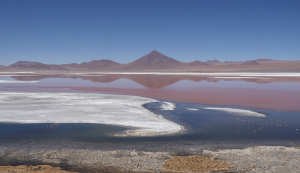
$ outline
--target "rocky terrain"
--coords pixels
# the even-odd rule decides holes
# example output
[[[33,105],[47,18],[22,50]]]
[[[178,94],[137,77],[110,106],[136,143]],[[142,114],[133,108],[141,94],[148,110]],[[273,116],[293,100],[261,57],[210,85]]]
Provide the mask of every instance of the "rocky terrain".
[[[22,165],[18,166],[0,166],[0,172],[3,173],[74,173],[76,172],[72,172],[59,169],[61,168],[56,167],[52,167],[48,165],[39,165],[33,166]]]
[[[191,146],[183,154],[178,151],[169,152],[151,151],[146,151],[131,149],[118,149],[114,150],[98,149],[87,149],[49,148],[49,149],[31,146],[21,147],[13,146],[0,146],[0,160],[2,165],[19,164],[27,164],[31,165],[44,164],[60,167],[67,170],[81,172],[115,172],[168,172],[206,172],[213,171],[226,172],[249,173],[299,173],[300,167],[300,149],[291,147],[269,146],[250,147],[243,149],[200,150],[198,146]]]
[[[39,150],[35,149],[25,150],[21,148],[17,149],[1,148],[0,155],[2,162],[11,163],[9,162],[28,163],[28,164],[35,163],[40,163],[58,166],[81,172],[124,172],[128,171],[137,172],[157,172],[161,168],[164,161],[171,156],[167,153],[161,152],[146,152],[131,150],[113,150],[109,151],[97,150],[73,149],[51,150]]]
[[[211,155],[220,159],[223,159],[233,164],[239,172],[256,173],[300,173],[300,149],[296,148],[275,146],[260,146],[256,147],[252,147],[244,149],[234,149],[215,151],[205,151],[202,153],[206,154]]]

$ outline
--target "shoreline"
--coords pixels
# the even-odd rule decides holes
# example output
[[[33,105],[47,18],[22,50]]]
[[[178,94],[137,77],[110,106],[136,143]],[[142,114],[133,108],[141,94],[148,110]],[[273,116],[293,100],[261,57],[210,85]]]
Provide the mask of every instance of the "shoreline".
[[[62,72],[57,72],[47,71],[43,72],[27,71],[17,72],[19,71],[5,72],[1,72],[0,70],[0,75],[22,75],[26,76],[26,75],[30,76],[35,75],[66,75],[87,76],[108,75],[160,75],[165,76],[163,75],[170,76],[196,76],[217,77],[238,77],[245,78],[250,77],[248,78],[255,77],[300,77],[300,72],[159,72],[155,71],[143,72],[68,72],[70,71]]]

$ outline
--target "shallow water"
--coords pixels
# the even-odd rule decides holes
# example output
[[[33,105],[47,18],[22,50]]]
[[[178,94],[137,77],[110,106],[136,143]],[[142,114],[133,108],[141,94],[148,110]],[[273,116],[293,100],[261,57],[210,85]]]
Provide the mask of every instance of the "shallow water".
[[[53,92],[87,92],[120,94],[137,95],[155,98],[161,100],[167,100],[176,104],[175,110],[164,110],[160,108],[164,101],[145,104],[145,107],[155,113],[160,114],[168,119],[183,125],[186,129],[185,133],[176,135],[155,137],[112,137],[111,135],[125,129],[124,127],[94,124],[11,124],[4,123],[0,124],[0,141],[9,141],[30,140],[34,141],[47,140],[63,140],[87,142],[124,141],[132,142],[143,141],[220,141],[252,141],[256,142],[265,141],[296,142],[300,141],[300,83],[298,80],[268,79],[250,79],[220,80],[208,78],[145,76],[145,78],[133,76],[102,76],[82,77],[40,76],[17,76],[13,77],[1,77],[0,80],[9,82],[4,82],[0,83],[0,91],[19,92],[23,91],[38,92],[42,91]],[[245,109],[258,112],[267,115],[263,118],[259,117],[242,116],[222,111],[203,109],[206,107],[215,107]],[[10,82],[15,80],[16,81],[23,81],[22,83]],[[29,81],[38,81],[34,83]]]
[[[213,140],[243,140],[247,139],[252,140],[300,140],[300,112],[274,111],[263,109],[250,109],[252,110],[266,115],[266,117],[256,117],[240,115],[232,113],[220,111],[203,109],[210,105],[204,105],[185,103],[176,103],[176,109],[174,110],[165,111],[160,109],[159,103],[150,103],[145,106],[157,113],[162,114],[176,122],[183,125],[187,128],[188,132],[181,136],[189,137],[194,139]],[[231,107],[241,109],[240,107],[233,106]],[[216,107],[228,107],[220,105]],[[247,108],[241,108],[246,110]]]
[[[282,142],[289,141],[300,142],[300,112],[282,112],[258,109],[255,109],[255,111],[266,114],[266,118],[244,116],[220,111],[208,110],[202,109],[209,105],[190,104],[177,102],[175,110],[164,110],[160,107],[163,102],[153,102],[145,105],[146,108],[157,114],[163,115],[166,118],[184,126],[187,130],[182,134],[153,137],[113,137],[112,135],[127,129],[122,127],[108,125],[94,124],[55,124],[51,123],[41,124],[6,124],[4,123],[0,124],[0,141],[45,140],[61,140],[87,142],[128,141],[126,142],[149,141],[175,141],[173,140],[189,141],[193,140],[198,141],[229,141],[233,142],[245,141],[260,142],[269,140]]]
[[[103,75],[81,76],[58,76],[28,75],[26,76],[0,76],[0,91],[30,91],[37,92],[41,91],[52,92],[77,92],[106,93],[132,95],[142,96],[151,98],[175,101],[215,105],[230,105],[256,108],[260,108],[281,111],[300,111],[300,78],[292,78],[282,77],[272,78],[268,77],[224,79],[201,76],[168,76],[146,75]],[[16,83],[10,82],[15,80]],[[23,83],[17,83],[21,81]]]

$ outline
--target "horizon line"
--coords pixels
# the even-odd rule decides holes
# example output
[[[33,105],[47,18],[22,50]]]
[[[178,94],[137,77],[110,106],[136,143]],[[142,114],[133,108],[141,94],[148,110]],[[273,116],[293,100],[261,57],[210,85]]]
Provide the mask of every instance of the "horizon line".
[[[88,62],[95,61],[106,60],[114,62],[121,64],[128,64],[133,62],[141,58],[154,52],[155,52],[173,59],[178,61],[182,63],[189,63],[197,61],[202,62],[217,61],[225,63],[228,62],[243,62],[259,60],[265,60],[284,61],[300,61],[298,59],[294,59],[290,58],[289,59],[277,58],[263,57],[249,58],[242,60],[225,60],[222,58],[205,58],[204,60],[202,59],[192,59],[189,61],[185,61],[179,58],[174,58],[163,53],[155,49],[143,55],[130,61],[124,62],[119,62],[118,60],[114,60],[117,58],[101,58],[97,59],[96,57],[94,58],[88,59],[81,61],[73,62],[53,63],[49,63],[37,60],[27,59],[17,60],[13,62],[5,64],[0,64],[0,65],[4,66],[8,66],[18,62],[35,62],[45,64],[54,65],[73,64],[80,64]]]

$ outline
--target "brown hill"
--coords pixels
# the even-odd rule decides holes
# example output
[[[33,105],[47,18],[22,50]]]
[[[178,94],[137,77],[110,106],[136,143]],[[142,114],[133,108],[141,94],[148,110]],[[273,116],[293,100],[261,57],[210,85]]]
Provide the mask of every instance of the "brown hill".
[[[89,72],[99,72],[103,71],[116,72],[128,71],[137,72],[149,71],[160,72],[300,72],[300,61],[296,60],[292,61],[286,60],[259,59],[246,61],[225,61],[225,62],[217,60],[200,61],[198,60],[190,62],[181,62],[175,59],[165,55],[155,50],[130,63],[126,64],[120,64],[120,63],[105,59],[101,60],[95,60],[87,62],[58,65],[46,64],[38,62],[30,61],[19,61],[15,63],[5,67],[0,67],[0,71],[50,71],[55,73],[59,73],[59,71],[65,71],[78,72],[82,71]]]
[[[83,70],[91,70],[98,71],[107,70],[111,70],[119,68],[122,65],[118,63],[111,60],[108,60],[104,59],[102,60],[95,60],[87,62],[84,62],[79,64],[75,63],[71,64],[67,64],[61,65],[65,68],[71,70],[78,70],[76,69]]]
[[[7,67],[8,69],[25,70],[64,70],[64,68],[62,66],[58,65],[46,64],[38,62],[30,61],[18,61],[12,64]]]
[[[241,65],[259,65],[259,61],[257,60],[251,60],[243,62],[242,61]]]
[[[167,69],[177,68],[183,65],[185,63],[182,63],[157,51],[154,50],[140,58],[126,65],[125,69],[136,70],[147,70],[152,69],[150,70],[157,69],[162,69],[169,68]]]
[[[188,63],[186,63],[190,66],[202,66],[209,65],[209,63],[201,61],[196,60]]]

